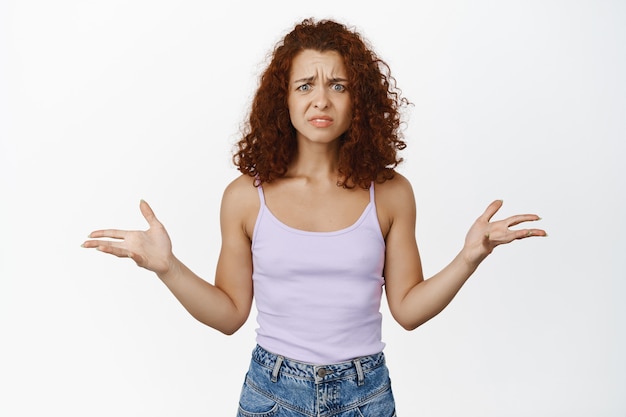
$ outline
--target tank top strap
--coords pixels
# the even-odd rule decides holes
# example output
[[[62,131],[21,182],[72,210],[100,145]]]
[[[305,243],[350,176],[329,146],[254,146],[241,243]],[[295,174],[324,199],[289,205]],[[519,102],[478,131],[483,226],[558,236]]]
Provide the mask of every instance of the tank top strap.
[[[260,185],[257,187],[260,201],[261,209],[265,206],[265,201],[264,192],[262,186],[263,185]]]
[[[375,200],[374,185],[375,184],[373,180],[370,187],[369,186],[370,198],[370,202],[373,204],[375,204]]]

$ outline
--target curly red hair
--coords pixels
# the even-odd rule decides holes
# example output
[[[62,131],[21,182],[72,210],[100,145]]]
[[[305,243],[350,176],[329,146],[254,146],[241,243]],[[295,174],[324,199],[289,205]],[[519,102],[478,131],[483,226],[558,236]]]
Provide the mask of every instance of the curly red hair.
[[[237,143],[233,161],[242,173],[255,177],[258,185],[284,176],[297,150],[296,133],[290,119],[287,102],[289,78],[293,59],[297,54],[306,49],[321,51],[337,51],[343,58],[346,66],[353,118],[349,127],[340,140],[338,165],[339,175],[338,185],[348,188],[359,186],[368,189],[372,181],[383,182],[393,177],[395,167],[402,161],[397,152],[407,147],[400,132],[401,120],[400,108],[408,102],[396,87],[388,65],[369,48],[358,33],[349,29],[345,25],[329,20],[316,21],[308,18],[295,26],[274,49],[270,63],[260,78],[260,84],[253,100],[249,117],[244,126],[242,139]]]

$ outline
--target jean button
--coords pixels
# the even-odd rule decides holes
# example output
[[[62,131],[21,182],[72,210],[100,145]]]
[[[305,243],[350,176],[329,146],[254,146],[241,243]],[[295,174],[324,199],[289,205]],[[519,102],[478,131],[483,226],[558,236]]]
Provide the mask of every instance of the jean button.
[[[326,376],[327,372],[328,371],[324,368],[319,368],[317,372],[318,377],[322,378]]]

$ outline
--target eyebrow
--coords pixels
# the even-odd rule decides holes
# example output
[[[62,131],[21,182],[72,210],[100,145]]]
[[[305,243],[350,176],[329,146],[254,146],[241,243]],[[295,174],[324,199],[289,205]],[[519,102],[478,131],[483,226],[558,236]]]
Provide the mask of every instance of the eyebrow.
[[[310,76],[312,77],[307,77],[296,80],[294,80],[293,84],[300,83],[309,83],[315,80],[316,76]],[[343,78],[337,77],[329,79],[332,82],[347,82],[348,80]]]

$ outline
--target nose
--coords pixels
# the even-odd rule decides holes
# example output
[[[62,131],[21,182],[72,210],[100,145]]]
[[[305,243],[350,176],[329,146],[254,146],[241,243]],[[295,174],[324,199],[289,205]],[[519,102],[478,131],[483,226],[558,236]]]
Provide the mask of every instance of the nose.
[[[328,93],[325,88],[319,88],[321,89],[317,89],[313,98],[313,104],[315,108],[320,109],[324,109],[328,107],[329,106],[329,102]]]

